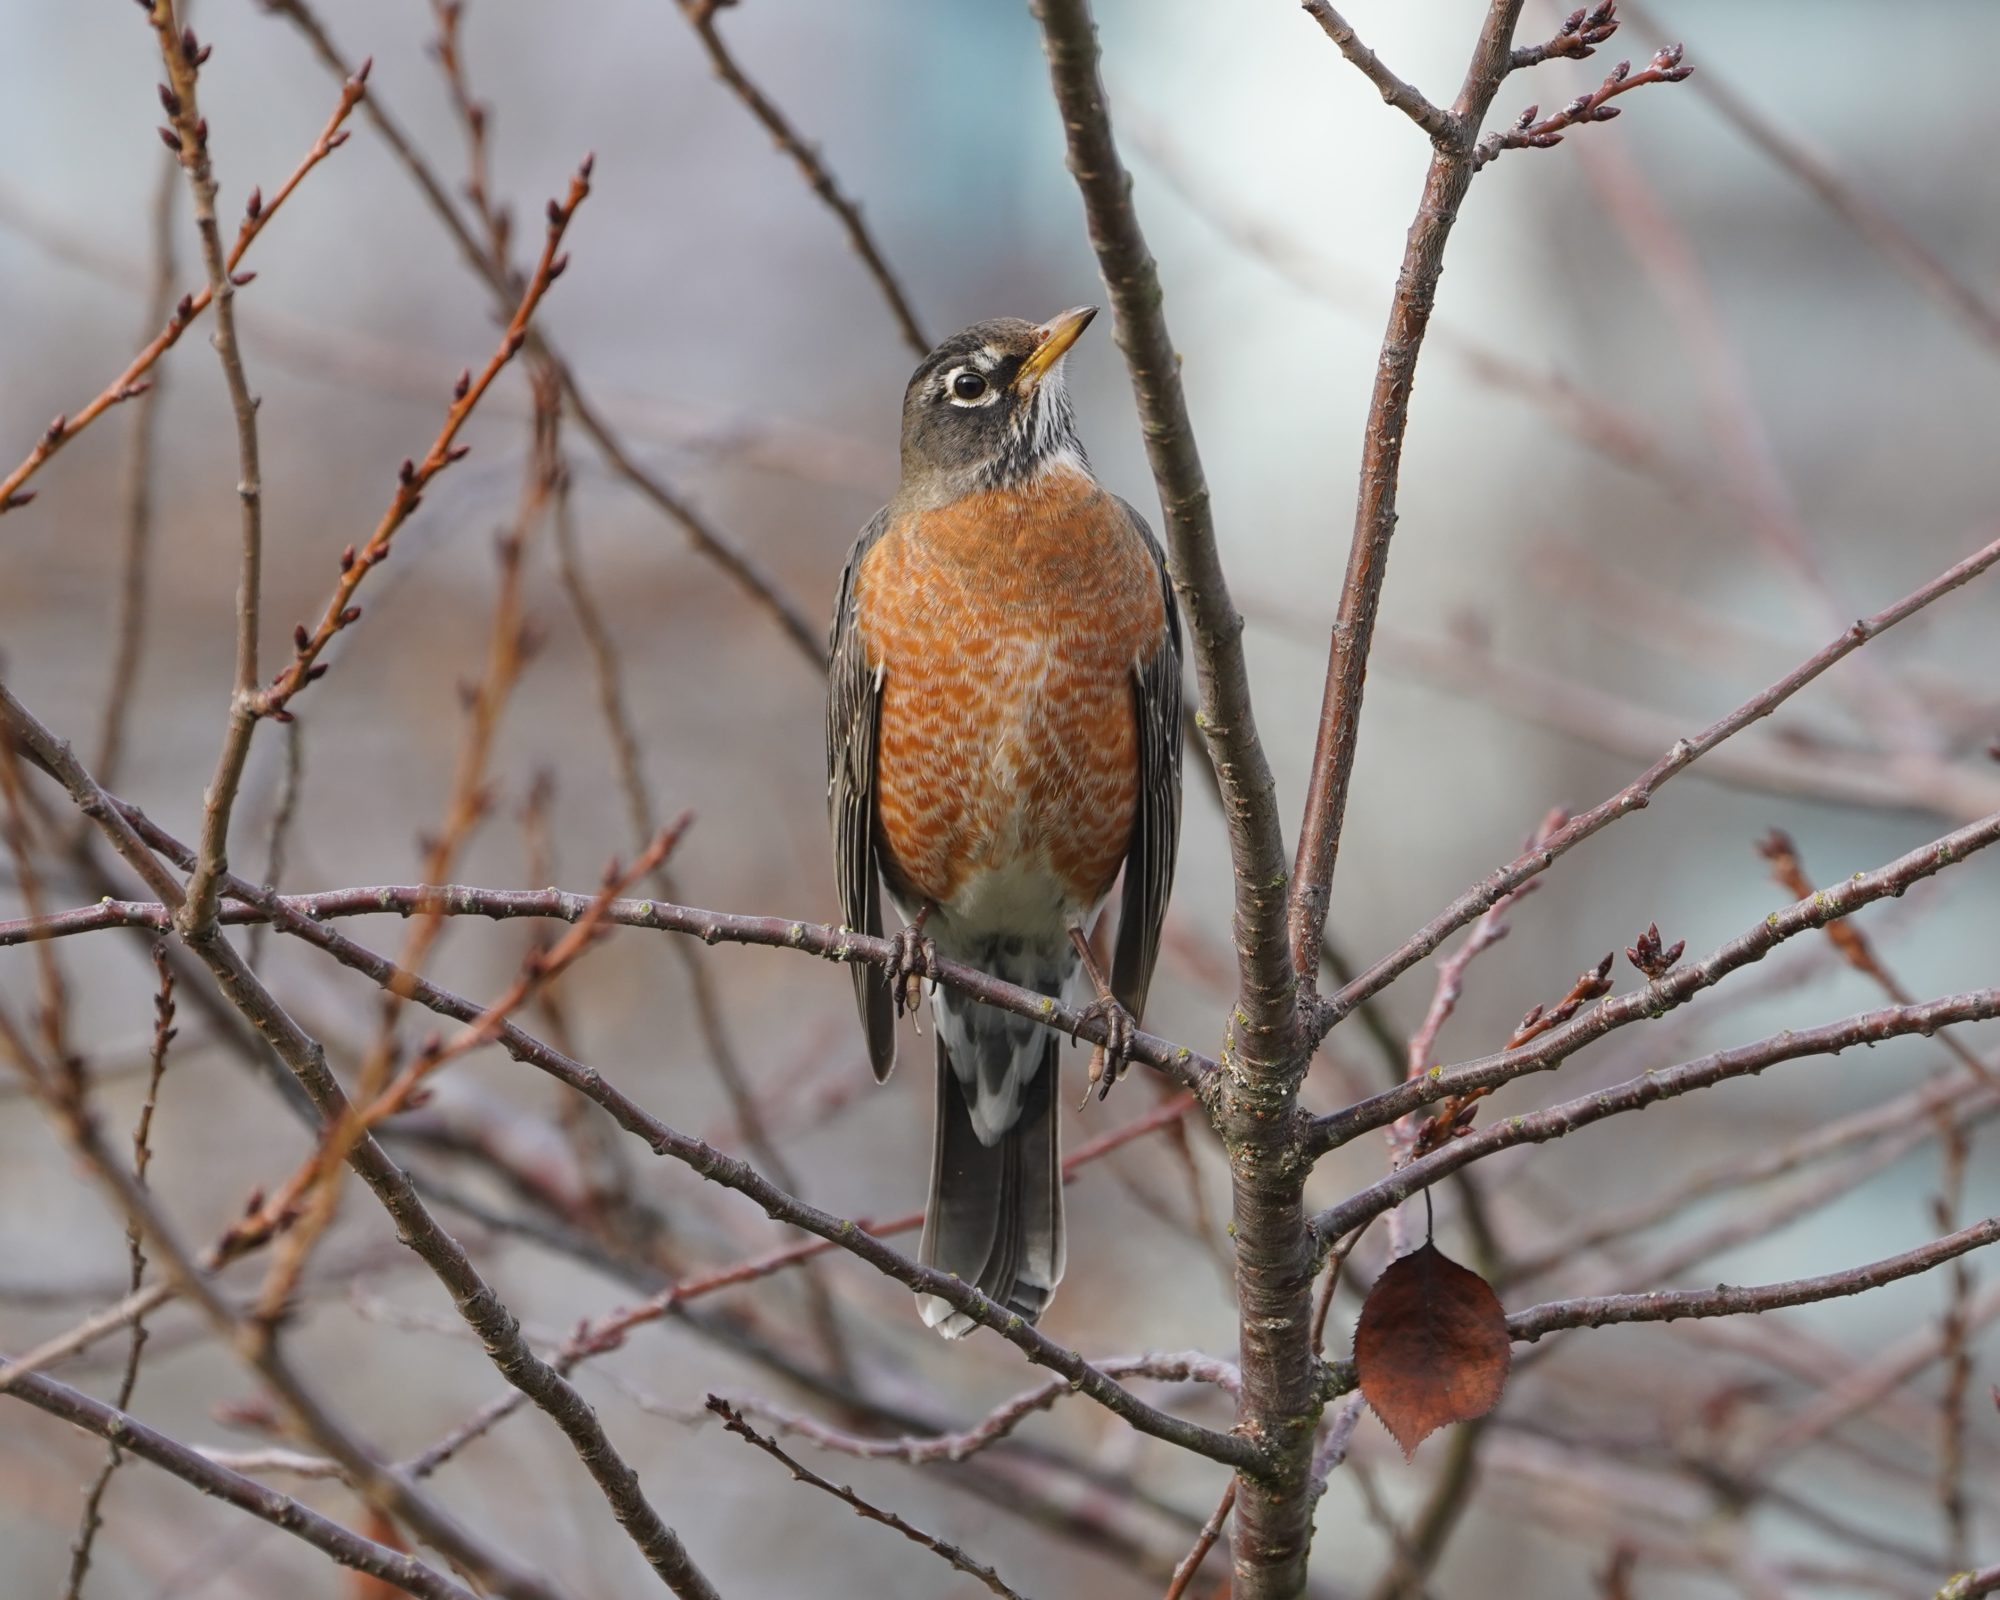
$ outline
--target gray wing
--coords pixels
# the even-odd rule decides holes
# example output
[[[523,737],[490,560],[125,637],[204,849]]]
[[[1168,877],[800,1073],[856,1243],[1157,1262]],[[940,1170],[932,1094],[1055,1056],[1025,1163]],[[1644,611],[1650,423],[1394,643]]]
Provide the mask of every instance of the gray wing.
[[[1143,1012],[1155,965],[1174,872],[1181,816],[1182,695],[1181,630],[1176,599],[1167,575],[1163,551],[1138,511],[1119,501],[1147,545],[1159,573],[1167,623],[1166,636],[1155,656],[1135,669],[1134,687],[1138,743],[1139,793],[1132,839],[1124,870],[1124,885],[1111,981],[1114,994],[1136,1020]]]
[[[879,937],[883,931],[875,829],[877,737],[881,682],[869,665],[855,625],[853,585],[861,560],[887,527],[887,510],[878,514],[855,543],[842,574],[829,640],[829,691],[827,721],[828,799],[834,842],[842,923],[849,929]],[[895,1060],[895,1020],[890,989],[877,966],[853,962],[850,967],[872,1067],[879,1082],[890,1074]]]

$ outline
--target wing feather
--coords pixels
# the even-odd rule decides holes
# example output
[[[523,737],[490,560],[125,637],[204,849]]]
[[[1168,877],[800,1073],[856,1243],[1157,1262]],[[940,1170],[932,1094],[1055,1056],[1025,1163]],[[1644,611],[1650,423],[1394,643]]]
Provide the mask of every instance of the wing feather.
[[[1142,1016],[1152,978],[1174,873],[1181,816],[1182,760],[1182,670],[1180,618],[1162,549],[1138,511],[1120,501],[1158,568],[1166,619],[1163,641],[1151,659],[1138,663],[1133,678],[1138,739],[1139,793],[1132,838],[1124,870],[1124,885],[1111,981],[1114,994],[1136,1019]]]
[[[856,622],[854,585],[862,560],[887,527],[887,512],[879,513],[855,543],[843,572],[829,639],[829,693],[827,718],[828,802],[835,847],[842,925],[873,936],[882,936],[881,889],[876,841],[876,756],[882,672],[869,664]],[[890,988],[876,966],[855,962],[850,967],[871,1063],[878,1081],[888,1077],[895,1060],[895,1021]]]

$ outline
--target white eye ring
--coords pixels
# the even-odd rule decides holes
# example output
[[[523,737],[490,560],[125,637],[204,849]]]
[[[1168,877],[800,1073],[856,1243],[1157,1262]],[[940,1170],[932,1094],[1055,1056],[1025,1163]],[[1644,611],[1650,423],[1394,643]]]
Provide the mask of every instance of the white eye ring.
[[[999,392],[982,372],[971,366],[958,366],[947,373],[943,383],[944,396],[953,404],[966,409],[993,404]]]

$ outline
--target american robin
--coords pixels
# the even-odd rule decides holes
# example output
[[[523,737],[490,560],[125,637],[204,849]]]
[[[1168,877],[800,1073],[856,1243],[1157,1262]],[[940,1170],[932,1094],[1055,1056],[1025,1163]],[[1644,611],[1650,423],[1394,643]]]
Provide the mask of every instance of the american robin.
[[[1095,481],[1076,433],[1062,365],[1095,310],[1080,307],[1038,325],[1010,318],[979,323],[945,341],[918,366],[904,396],[900,487],[855,543],[843,575],[830,637],[829,794],[845,925],[879,936],[884,883],[905,924],[890,968],[854,967],[857,999],[877,1080],[890,1074],[905,997],[939,953],[1053,997],[1087,975],[1112,1036],[1099,1088],[1115,1078],[1151,982],[1175,861],[1180,815],[1180,627],[1160,548],[1138,513]],[[1065,1247],[1056,1108],[1059,1035],[1040,1024],[934,988],[936,1103],[933,1166],[920,1258],[1035,1321],[1064,1273]],[[1122,868],[1124,884],[1110,981],[1099,972],[1086,939]],[[921,1300],[923,1320],[950,1338],[975,1325],[942,1300]]]

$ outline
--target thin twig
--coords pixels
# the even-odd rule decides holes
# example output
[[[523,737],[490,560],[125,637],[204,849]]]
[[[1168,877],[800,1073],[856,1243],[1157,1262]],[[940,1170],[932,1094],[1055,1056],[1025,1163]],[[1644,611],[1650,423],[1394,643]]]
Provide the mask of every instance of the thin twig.
[[[1646,1074],[1613,1087],[1536,1112],[1511,1117],[1457,1139],[1315,1217],[1314,1228],[1322,1240],[1335,1239],[1414,1194],[1440,1177],[1502,1149],[1552,1140],[1608,1116],[1631,1112],[1729,1079],[1756,1074],[1772,1066],[1913,1034],[1929,1035],[1941,1027],[2000,1016],[2000,989],[1982,989],[1939,998],[1914,1007],[1887,1007],[1806,1030],[1793,1031]]]
[[[1386,1124],[1409,1110],[1471,1090],[1495,1087],[1527,1072],[1553,1069],[1580,1047],[1620,1027],[1674,1009],[1736,970],[1760,960],[1783,941],[1824,927],[1882,899],[1896,897],[1915,884],[2000,841],[2000,811],[1942,837],[1872,871],[1856,874],[1772,914],[1698,961],[1662,970],[1641,989],[1603,999],[1557,1027],[1536,1031],[1538,1036],[1478,1061],[1432,1073],[1314,1122],[1315,1148],[1333,1148],[1360,1132]]]
[[[726,1429],[784,1465],[796,1481],[810,1485],[845,1503],[860,1516],[887,1526],[940,1557],[955,1569],[977,1579],[989,1592],[1013,1600],[1023,1600],[1019,1593],[1002,1581],[994,1569],[969,1557],[960,1547],[927,1533],[895,1513],[876,1507],[849,1487],[837,1485],[815,1473],[784,1451],[775,1441],[755,1431],[723,1398],[710,1394],[706,1406],[721,1419]]]
[[[386,913],[415,915],[432,907],[445,916],[540,917],[574,922],[589,911],[593,897],[557,890],[494,890],[462,885],[387,885],[336,890],[322,894],[247,898],[222,910],[224,925],[279,919],[288,932],[305,935],[308,925],[339,918]],[[602,919],[612,924],[677,932],[710,944],[725,943],[796,949],[836,962],[863,961],[880,966],[893,956],[893,942],[825,924],[713,911],[655,900],[617,899],[602,908]],[[1093,1044],[1103,1043],[1104,1024],[1043,994],[1004,982],[965,964],[941,958],[935,963],[935,979],[979,1001],[1045,1023],[1052,1029]],[[172,919],[163,903],[105,900],[72,911],[0,923],[0,947],[123,926],[158,928]],[[1213,1093],[1216,1061],[1187,1047],[1144,1032],[1136,1032],[1130,1056],[1205,1098]]]
[[[162,946],[156,945],[153,956],[159,987],[154,1001],[155,1023],[146,1088],[133,1133],[133,1180],[145,1188],[152,1152],[150,1134],[170,1045],[175,1035],[174,979]],[[91,1561],[94,1541],[102,1522],[100,1505],[124,1455],[115,1434],[103,1465],[87,1490],[65,1590],[65,1600],[79,1600]],[[113,1404],[120,1412],[128,1408],[135,1389],[147,1335],[143,1316],[133,1317],[127,1353]],[[128,1220],[129,1294],[137,1295],[143,1287],[147,1266],[143,1237],[135,1220]]]
[[[842,192],[817,149],[802,139],[781,110],[744,72],[720,36],[715,15],[732,0],[674,0],[677,7],[693,28],[718,79],[731,91],[770,136],[779,150],[789,157],[811,189],[837,217],[852,246],[882,294],[906,346],[921,359],[931,348],[902,287],[862,218],[858,204]]]
[[[117,643],[107,687],[95,768],[108,784],[115,784],[122,764],[127,726],[137,694],[147,632],[153,528],[153,478],[161,388],[167,379],[162,368],[132,403],[131,428],[123,470],[122,495],[125,507],[116,629]],[[170,316],[178,265],[173,219],[180,188],[178,161],[168,158],[161,167],[151,212],[152,274],[141,331],[148,336]]]
[[[213,344],[225,378],[236,429],[241,546],[236,601],[235,673],[225,736],[204,799],[198,860],[188,885],[182,932],[194,940],[213,934],[219,876],[226,868],[229,824],[258,718],[254,699],[261,684],[259,664],[263,558],[262,491],[256,409],[237,339],[235,308],[236,279],[227,262],[216,212],[217,187],[209,150],[209,127],[196,102],[198,70],[207,52],[176,20],[174,0],[152,0],[149,18],[157,35],[169,82],[161,98],[173,123],[162,135],[181,160],[193,197],[193,213],[215,311]]]
[[[817,671],[825,671],[825,645],[822,628],[807,616],[764,568],[660,475],[641,466],[582,387],[573,370],[539,330],[529,328],[529,348],[546,357],[559,378],[570,412],[612,469],[680,528],[696,551],[721,569],[757,606],[775,620],[790,643]],[[368,98],[365,112],[474,270],[498,300],[511,309],[515,298],[504,263],[495,262],[460,216],[446,188],[375,96]],[[320,19],[304,0],[263,0],[266,9],[293,22],[323,64],[339,76],[348,73],[348,66]]]
[[[1197,1576],[1210,1551],[1217,1542],[1234,1506],[1239,1482],[1231,1477],[1212,1513],[1187,1553],[1174,1571],[1162,1600],[1182,1600],[1189,1586]]]
[[[102,391],[78,411],[60,416],[47,428],[27,457],[0,481],[0,515],[30,503],[35,493],[21,488],[46,461],[111,407],[144,394],[149,381],[147,375],[196,319],[214,303],[213,281],[183,295],[160,331]],[[340,99],[334,114],[300,163],[267,203],[253,189],[250,206],[225,263],[231,282],[249,277],[238,270],[245,253],[308,172],[347,139],[341,125],[361,98],[370,63],[364,62],[353,73],[344,72]]]
[[[1841,660],[1891,628],[2000,563],[2000,539],[1994,540],[1884,610],[1858,621],[1801,664],[1697,735],[1678,741],[1633,782],[1603,802],[1576,815],[1543,846],[1516,859],[1464,893],[1402,945],[1344,986],[1321,1010],[1320,1028],[1331,1027],[1438,947],[1450,933],[1472,921],[1502,896],[1544,871],[1569,850],[1618,819],[1645,808],[1663,785],[1731,736],[1764,717]]]
[[[292,1534],[345,1567],[427,1600],[475,1600],[474,1592],[405,1553],[365,1539],[292,1498],[239,1474],[123,1412],[42,1375],[25,1377],[14,1392],[26,1402],[159,1467],[205,1493]]]
[[[1450,143],[1461,137],[1455,115],[1431,103],[1421,92],[1397,76],[1378,56],[1361,41],[1343,16],[1325,0],[1303,0],[1303,7],[1347,58],[1380,92],[1385,103],[1401,111],[1437,143]]]

